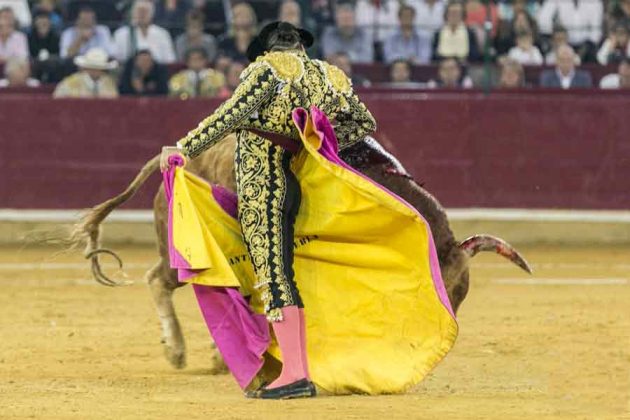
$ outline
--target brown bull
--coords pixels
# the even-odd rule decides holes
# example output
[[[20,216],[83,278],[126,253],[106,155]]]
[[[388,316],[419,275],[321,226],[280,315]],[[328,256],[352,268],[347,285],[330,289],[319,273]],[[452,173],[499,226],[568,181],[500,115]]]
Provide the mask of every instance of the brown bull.
[[[360,145],[358,156],[341,156],[360,171],[406,200],[425,217],[431,228],[436,246],[443,278],[451,304],[456,312],[466,295],[469,285],[468,260],[480,251],[493,251],[509,259],[526,271],[531,272],[527,263],[514,248],[502,240],[486,235],[477,235],[460,243],[454,238],[445,211],[434,197],[410,178],[396,170],[385,154]],[[167,224],[167,205],[162,186],[154,198],[154,216],[160,259],[155,266],[147,272],[146,277],[154,299],[161,322],[163,342],[167,359],[176,368],[185,367],[185,349],[184,340],[172,301],[173,291],[184,284],[177,282],[177,272],[169,267]],[[87,242],[85,254],[91,261],[93,274],[100,283],[111,286],[120,285],[102,273],[98,257],[101,252],[114,256],[122,268],[122,261],[111,251],[100,248],[100,225],[110,212],[133,196],[146,179],[159,168],[159,155],[148,162],[123,193],[93,208],[75,228],[71,237],[72,246]],[[234,163],[235,135],[229,137],[188,164],[186,169],[214,184],[219,184],[235,191]]]

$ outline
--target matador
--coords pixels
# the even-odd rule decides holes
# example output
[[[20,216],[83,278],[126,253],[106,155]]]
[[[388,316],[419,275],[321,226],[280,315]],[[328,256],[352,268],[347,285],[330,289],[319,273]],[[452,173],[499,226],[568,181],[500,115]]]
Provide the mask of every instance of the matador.
[[[179,152],[192,159],[224,138],[227,134],[234,133],[238,136],[235,159],[238,205],[238,218],[244,239],[256,276],[256,287],[261,293],[266,315],[271,324],[282,354],[283,364],[280,376],[272,383],[247,395],[256,398],[294,398],[315,396],[315,388],[309,376],[306,349],[304,306],[294,279],[293,258],[294,224],[301,200],[300,186],[290,167],[291,160],[300,147],[299,133],[292,119],[292,112],[297,108],[308,108],[315,106],[325,113],[335,126],[335,131],[341,149],[351,146],[373,132],[376,127],[375,120],[354,92],[349,78],[338,68],[324,61],[309,58],[303,50],[313,45],[313,35],[286,22],[274,22],[264,27],[248,49],[248,57],[252,62],[241,75],[241,83],[229,99],[178,142],[177,148],[165,148],[161,162],[166,162],[171,154]]]

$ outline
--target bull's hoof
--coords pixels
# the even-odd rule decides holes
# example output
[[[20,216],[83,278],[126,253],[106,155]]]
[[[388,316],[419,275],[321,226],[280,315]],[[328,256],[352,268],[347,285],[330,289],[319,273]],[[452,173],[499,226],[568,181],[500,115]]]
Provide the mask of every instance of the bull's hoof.
[[[164,345],[164,349],[165,357],[174,368],[178,369],[182,369],[186,367],[186,358],[185,349],[175,349],[167,345]]]
[[[216,375],[227,374],[229,371],[218,350],[215,348],[211,356],[210,361],[210,375]]]

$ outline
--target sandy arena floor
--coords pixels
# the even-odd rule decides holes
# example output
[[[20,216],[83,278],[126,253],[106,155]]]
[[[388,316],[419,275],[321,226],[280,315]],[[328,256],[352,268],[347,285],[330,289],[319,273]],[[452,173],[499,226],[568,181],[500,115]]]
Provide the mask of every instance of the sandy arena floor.
[[[162,356],[158,320],[142,275],[155,259],[154,249],[120,249],[135,285],[125,288],[111,289],[94,284],[84,262],[76,255],[50,259],[51,250],[0,249],[0,418],[106,418],[110,419],[237,418],[331,418],[354,419],[377,418],[470,419],[608,419],[630,418],[630,248],[565,249],[541,247],[522,250],[536,269],[535,277],[527,277],[495,255],[482,255],[473,262],[472,289],[459,314],[460,335],[454,349],[425,381],[408,394],[391,396],[323,397],[311,400],[275,402],[245,400],[231,376],[210,374],[209,339],[190,289],[183,288],[176,295],[176,303],[187,339],[189,367],[180,371],[173,370]]]

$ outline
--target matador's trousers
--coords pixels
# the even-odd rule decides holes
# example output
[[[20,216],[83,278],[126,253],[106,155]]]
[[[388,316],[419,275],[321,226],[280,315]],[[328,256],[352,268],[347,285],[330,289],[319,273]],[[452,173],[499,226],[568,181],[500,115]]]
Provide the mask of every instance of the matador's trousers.
[[[294,225],[301,199],[300,185],[290,168],[291,152],[254,133],[243,130],[238,133],[236,153],[236,179],[238,202],[238,217],[243,235],[257,279],[256,288],[261,290],[261,297],[264,303],[267,317],[270,321],[282,321],[281,308],[294,305],[304,307],[294,280],[293,258],[294,254]]]

